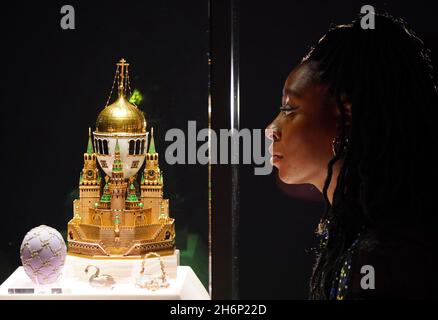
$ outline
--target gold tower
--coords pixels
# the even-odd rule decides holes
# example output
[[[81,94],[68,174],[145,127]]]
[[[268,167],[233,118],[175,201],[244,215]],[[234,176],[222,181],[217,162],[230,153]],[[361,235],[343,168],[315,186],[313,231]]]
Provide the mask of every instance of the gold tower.
[[[89,128],[89,136],[87,148],[87,152],[84,155],[84,163],[82,171],[80,175],[79,192],[80,196],[79,203],[80,211],[85,212],[94,205],[95,202],[99,201],[100,191],[100,175],[97,166],[97,158],[94,152],[93,146],[91,138],[91,128]]]
[[[141,185],[141,198],[144,203],[152,208],[151,215],[153,223],[158,223],[160,214],[164,211],[163,194],[163,177],[158,164],[158,154],[155,149],[155,146],[153,132],[153,127],[151,130],[151,140],[148,153],[146,155],[146,165],[144,170],[143,177]]]
[[[74,201],[73,217],[68,224],[68,254],[91,257],[121,258],[126,257],[138,257],[152,251],[168,254],[173,253],[175,248],[175,234],[174,219],[169,217],[169,199],[163,199],[163,176],[159,166],[152,128],[149,149],[146,153],[148,134],[146,130],[146,121],[140,109],[126,98],[129,81],[128,64],[123,58],[117,63],[116,76],[118,83],[118,98],[114,103],[105,107],[98,116],[94,133],[94,149],[90,128],[87,151],[84,155],[84,167],[80,175],[80,197]],[[105,182],[102,187],[97,161],[105,174]],[[137,178],[139,170],[141,176],[139,184]],[[140,170],[144,166],[144,171]]]

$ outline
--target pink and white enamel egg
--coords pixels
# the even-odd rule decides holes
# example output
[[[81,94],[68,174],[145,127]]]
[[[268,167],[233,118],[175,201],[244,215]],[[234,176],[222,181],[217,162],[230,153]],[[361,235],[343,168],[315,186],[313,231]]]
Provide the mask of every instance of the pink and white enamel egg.
[[[26,273],[35,284],[45,285],[53,283],[60,277],[65,261],[67,251],[63,236],[56,230],[48,226],[42,225],[41,226],[31,229],[24,238],[20,250],[20,255],[23,267]]]

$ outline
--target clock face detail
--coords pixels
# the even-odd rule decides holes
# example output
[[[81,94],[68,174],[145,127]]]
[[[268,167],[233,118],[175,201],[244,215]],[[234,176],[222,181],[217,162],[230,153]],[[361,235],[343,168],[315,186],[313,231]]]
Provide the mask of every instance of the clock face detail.
[[[90,179],[93,175],[93,170],[88,170],[87,173],[87,177],[90,177]]]
[[[153,170],[148,170],[148,177],[150,178],[154,178],[155,176],[155,171]]]

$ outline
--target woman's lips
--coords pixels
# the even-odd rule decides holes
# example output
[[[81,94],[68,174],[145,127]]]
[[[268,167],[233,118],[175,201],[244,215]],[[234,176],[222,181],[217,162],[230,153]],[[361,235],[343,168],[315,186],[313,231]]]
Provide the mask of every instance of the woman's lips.
[[[283,159],[283,156],[278,154],[274,154],[270,159],[271,164],[273,165]]]
[[[281,160],[283,157],[282,155],[278,153],[274,153],[273,149],[273,145],[271,144],[269,148],[269,151],[272,156],[271,155],[270,161],[272,165],[277,162]]]

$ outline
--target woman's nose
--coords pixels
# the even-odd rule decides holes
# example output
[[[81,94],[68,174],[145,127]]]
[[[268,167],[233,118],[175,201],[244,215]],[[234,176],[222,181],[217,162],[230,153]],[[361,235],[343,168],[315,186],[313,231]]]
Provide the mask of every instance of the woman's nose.
[[[274,124],[270,124],[265,130],[265,134],[267,138],[271,140],[276,141],[280,140],[281,136],[281,132],[279,128]]]

